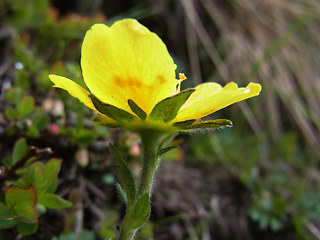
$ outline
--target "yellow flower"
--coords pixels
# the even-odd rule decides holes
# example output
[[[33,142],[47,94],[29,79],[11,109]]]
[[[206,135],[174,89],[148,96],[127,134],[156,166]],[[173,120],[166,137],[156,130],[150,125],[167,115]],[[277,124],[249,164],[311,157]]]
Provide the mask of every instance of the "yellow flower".
[[[166,131],[176,131],[180,129],[187,129],[212,127],[211,122],[200,122],[201,118],[236,102],[259,95],[261,88],[260,84],[251,83],[245,88],[238,88],[237,84],[232,82],[223,87],[216,83],[210,82],[202,84],[194,88],[180,92],[180,83],[187,78],[183,74],[179,74],[179,80],[176,80],[176,67],[165,45],[157,35],[149,30],[134,19],[124,19],[115,23],[110,27],[103,24],[95,24],[86,34],[83,42],[81,54],[81,64],[84,80],[90,92],[65,77],[50,74],[49,78],[57,87],[67,90],[71,95],[77,98],[88,107],[98,113],[98,119],[109,126],[118,126],[133,130],[138,130],[145,127],[154,128],[160,128]],[[220,125],[230,125],[231,121],[227,123],[222,121]],[[214,123],[219,124],[219,120]]]

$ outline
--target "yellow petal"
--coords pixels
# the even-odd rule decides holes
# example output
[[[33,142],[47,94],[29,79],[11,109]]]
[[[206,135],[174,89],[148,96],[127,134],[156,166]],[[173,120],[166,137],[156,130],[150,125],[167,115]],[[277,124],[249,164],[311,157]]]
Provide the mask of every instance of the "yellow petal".
[[[60,88],[66,90],[69,94],[78,99],[85,105],[95,111],[99,113],[96,109],[91,100],[89,96],[89,92],[71,80],[67,78],[55,75],[49,75],[50,80],[55,84],[54,87]],[[106,116],[104,116],[105,120],[110,122],[108,123],[115,123],[115,121],[111,119]]]
[[[237,102],[259,95],[261,88],[260,84],[253,83],[249,83],[246,88],[238,88],[237,84],[233,82],[228,84],[223,88],[217,83],[210,82],[197,85],[196,90],[182,107],[173,121],[178,122],[183,121],[191,119],[197,119],[201,118]]]
[[[82,53],[81,64],[83,72],[84,80],[91,92],[104,102],[125,110],[131,112],[128,103],[128,99],[131,99],[149,115],[154,105],[163,99],[171,95],[176,86],[175,73],[175,65],[167,50],[166,46],[157,35],[151,32],[145,27],[133,19],[126,19],[114,23],[111,27],[101,24],[95,24],[86,34],[82,47]]]

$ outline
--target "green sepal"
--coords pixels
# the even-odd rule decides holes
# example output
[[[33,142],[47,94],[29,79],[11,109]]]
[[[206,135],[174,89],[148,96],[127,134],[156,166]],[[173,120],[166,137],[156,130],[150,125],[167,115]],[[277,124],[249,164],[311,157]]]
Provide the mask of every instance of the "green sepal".
[[[149,193],[144,193],[146,194],[142,195],[136,203],[134,210],[133,217],[134,221],[133,226],[135,228],[139,228],[145,224],[148,220],[150,215],[151,209],[149,195]]]
[[[136,118],[135,116],[128,112],[122,109],[116,107],[112,105],[101,102],[99,99],[92,94],[89,94],[90,97],[94,105],[98,111],[107,116],[113,119],[121,124],[124,124],[129,123],[135,120]]]
[[[51,193],[43,193],[38,196],[38,203],[43,205],[48,208],[53,209],[62,209],[67,208],[72,206],[72,204],[71,202],[66,200],[55,194]]]
[[[231,121],[226,119],[217,119],[213,120],[203,121],[197,122],[189,126],[180,129],[189,130],[206,129],[217,129],[225,127],[232,127],[233,125]]]
[[[159,147],[157,150],[158,151],[159,151],[164,148],[166,148],[169,144],[170,146],[170,143],[178,134],[177,130],[176,132],[168,134],[161,140]]]
[[[99,115],[95,115],[92,119],[94,121],[99,123],[104,126],[112,128],[116,128],[120,127],[120,124],[118,123],[111,123],[107,121],[106,122],[106,117],[102,116],[104,115],[97,114]]]
[[[194,119],[190,120],[188,120],[180,122],[176,122],[172,124],[174,127],[181,128],[187,127],[193,124],[196,120]]]
[[[168,146],[170,147],[166,147],[160,150],[159,151],[157,155],[159,156],[157,157],[160,157],[169,151],[173,149],[175,149],[179,147],[180,146]]]
[[[132,100],[130,98],[128,101],[128,104],[130,108],[141,120],[145,120],[147,118],[147,114]]]
[[[157,103],[151,112],[149,118],[153,120],[162,121],[166,123],[169,122],[175,118],[179,110],[189,97],[195,90],[196,89],[188,89],[186,90],[181,92],[173,96],[167,98]]]
[[[123,185],[123,189],[126,194],[127,200],[128,205],[134,203],[135,199],[136,192],[136,188],[134,179],[132,173],[123,159],[118,149],[112,145],[110,143],[109,147],[112,155],[115,161],[117,169],[118,169],[119,175]]]

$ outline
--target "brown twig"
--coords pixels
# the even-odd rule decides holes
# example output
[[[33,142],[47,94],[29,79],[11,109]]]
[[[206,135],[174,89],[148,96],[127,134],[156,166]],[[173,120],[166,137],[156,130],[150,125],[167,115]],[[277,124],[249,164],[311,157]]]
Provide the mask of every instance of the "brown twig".
[[[33,146],[30,147],[30,148],[24,156],[19,160],[10,168],[5,170],[2,174],[0,172],[0,190],[4,191],[3,190],[4,186],[6,180],[11,179],[15,176],[15,174],[16,170],[17,170],[25,165],[28,160],[32,157],[39,157],[45,154],[51,154],[52,152],[51,148],[46,148],[40,149]]]

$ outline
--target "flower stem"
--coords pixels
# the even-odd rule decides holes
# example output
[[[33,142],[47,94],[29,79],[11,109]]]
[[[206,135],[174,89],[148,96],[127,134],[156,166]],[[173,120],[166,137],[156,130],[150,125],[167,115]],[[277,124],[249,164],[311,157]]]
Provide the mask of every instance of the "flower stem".
[[[146,193],[149,193],[149,196],[151,196],[152,187],[156,170],[158,166],[158,160],[157,153],[159,141],[159,134],[156,134],[158,133],[153,131],[149,131],[141,134],[141,139],[143,147],[144,154],[143,165],[141,172],[141,179],[139,191],[139,196],[141,196]]]
[[[140,133],[144,153],[143,158],[143,164],[141,172],[141,179],[139,188],[136,195],[135,203],[133,205],[132,203],[127,205],[126,214],[124,218],[121,226],[120,233],[118,240],[130,240],[134,239],[135,234],[140,227],[136,228],[134,227],[135,223],[135,215],[134,217],[135,204],[144,194],[148,193],[150,197],[152,191],[152,187],[154,179],[155,173],[159,163],[157,153],[161,137],[161,135],[159,132],[152,130],[146,130]]]
[[[133,214],[129,213],[128,208],[127,211],[122,223],[120,231],[120,236],[119,234],[118,240],[130,240],[134,239],[135,234],[138,229],[132,229],[131,224],[132,221],[131,216]]]

